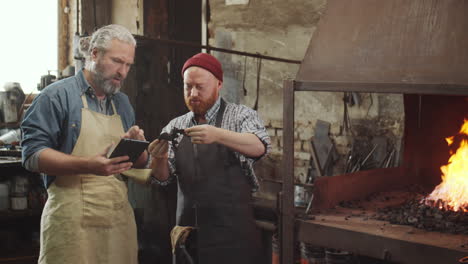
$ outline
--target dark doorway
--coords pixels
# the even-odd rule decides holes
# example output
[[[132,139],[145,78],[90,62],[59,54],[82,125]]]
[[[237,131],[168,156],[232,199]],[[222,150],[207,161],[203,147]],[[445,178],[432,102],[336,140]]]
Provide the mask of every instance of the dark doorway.
[[[137,124],[144,128],[146,138],[150,141],[154,140],[171,119],[187,112],[183,98],[183,90],[182,77],[180,71],[186,59],[199,52],[199,49],[183,45],[174,46],[154,39],[168,39],[201,44],[202,14],[202,7],[201,0],[144,0],[144,36],[137,38],[137,47],[134,71],[134,92],[130,96],[136,111]],[[146,264],[172,263],[172,258],[169,234],[175,222],[176,197],[177,186],[174,182],[166,186],[160,186],[156,184],[149,186],[143,186],[129,181],[129,199],[134,207],[138,230],[139,252],[139,264]]]
[[[200,44],[201,46],[202,24],[201,26],[202,16],[201,12],[202,8],[202,0],[175,0],[173,1],[169,1],[169,39],[174,40],[183,41]],[[173,46],[171,52],[171,65],[170,78],[172,83],[176,85],[182,84],[182,78],[180,72],[183,65],[186,60],[200,51],[200,49],[180,45],[182,46]]]

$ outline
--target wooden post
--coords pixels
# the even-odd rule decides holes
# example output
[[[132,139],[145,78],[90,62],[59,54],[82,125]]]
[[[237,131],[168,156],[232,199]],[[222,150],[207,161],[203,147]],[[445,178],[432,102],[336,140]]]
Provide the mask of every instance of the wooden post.
[[[58,52],[58,60],[57,62],[58,70],[61,71],[69,64],[70,48],[71,43],[70,38],[71,35],[69,29],[69,12],[67,13],[65,12],[65,8],[69,8],[68,4],[68,0],[59,0],[58,5]]]
[[[280,204],[281,218],[281,226],[279,240],[280,240],[281,264],[287,264],[294,263],[294,81],[290,80],[284,81],[283,98],[283,171],[282,175],[283,179],[282,192],[282,199]]]
[[[81,0],[81,33],[91,35],[96,29],[105,25],[111,24],[112,2],[111,0]]]

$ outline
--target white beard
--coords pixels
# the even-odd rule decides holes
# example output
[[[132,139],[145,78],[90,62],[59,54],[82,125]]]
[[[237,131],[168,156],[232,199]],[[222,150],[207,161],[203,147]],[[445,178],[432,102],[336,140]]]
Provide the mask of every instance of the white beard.
[[[120,91],[121,86],[120,84],[116,85],[112,84],[112,79],[105,79],[103,75],[101,70],[97,68],[97,66],[96,62],[92,61],[86,66],[87,70],[88,70],[94,74],[94,83],[97,87],[101,88],[106,95],[110,95],[115,94]]]

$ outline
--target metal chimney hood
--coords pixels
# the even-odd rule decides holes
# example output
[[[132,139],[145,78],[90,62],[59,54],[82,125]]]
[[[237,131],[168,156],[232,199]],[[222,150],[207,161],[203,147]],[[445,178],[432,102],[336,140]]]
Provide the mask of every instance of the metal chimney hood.
[[[295,81],[299,83],[296,90],[378,92],[422,94],[468,95],[468,1],[458,0],[329,0],[325,11],[311,40]]]
[[[467,254],[466,247],[441,245],[434,246],[430,243],[444,240],[427,238],[418,243],[405,233],[400,236],[390,236],[386,233],[369,234],[365,224],[362,232],[343,223],[340,227],[329,226],[320,219],[308,220],[295,218],[294,199],[294,142],[295,91],[367,92],[404,94],[405,106],[405,144],[405,148],[404,167],[361,172],[369,174],[367,184],[378,183],[370,188],[353,181],[359,177],[347,177],[348,185],[337,178],[321,178],[314,182],[314,190],[322,190],[318,182],[323,179],[324,193],[333,184],[327,179],[333,179],[341,185],[357,187],[361,190],[374,191],[381,186],[391,189],[391,185],[376,178],[393,181],[397,177],[406,179],[408,175],[417,179],[425,179],[423,172],[433,168],[425,166],[425,157],[433,151],[426,142],[444,131],[447,117],[444,113],[450,113],[452,120],[466,116],[468,97],[468,14],[468,0],[328,0],[326,9],[318,24],[295,80],[285,80],[283,86],[283,180],[280,206],[281,218],[280,246],[282,263],[292,263],[294,258],[294,234],[305,242],[318,242],[327,247],[345,249],[376,258],[386,258],[391,254],[391,260],[400,263],[454,263]],[[320,200],[320,193],[314,192],[314,203]],[[466,236],[461,236],[462,241],[466,241]]]

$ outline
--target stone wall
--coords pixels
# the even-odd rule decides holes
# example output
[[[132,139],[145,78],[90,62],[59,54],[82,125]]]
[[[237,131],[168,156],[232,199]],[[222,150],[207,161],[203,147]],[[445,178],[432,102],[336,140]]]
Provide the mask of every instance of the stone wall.
[[[302,60],[326,4],[325,0],[257,1],[242,1],[210,0],[209,37],[209,44],[217,47],[295,60]],[[345,158],[353,142],[372,142],[374,138],[383,137],[387,139],[389,146],[394,146],[399,154],[403,128],[403,99],[401,95],[378,94],[356,94],[360,104],[348,105],[349,118],[352,128],[348,131],[344,130],[343,116],[344,110],[343,93],[313,92],[295,92],[295,175],[298,181],[305,181],[309,168],[311,153],[309,141],[313,138],[316,121],[320,119],[331,124],[330,135],[339,156],[332,174],[341,174],[345,166]],[[265,123],[272,140],[272,150],[268,158],[257,164],[257,174],[266,179],[280,180],[281,174],[280,162],[282,154],[282,144],[283,80],[295,78],[299,65],[228,54],[216,52],[214,53],[221,61],[225,71],[225,80],[222,94],[226,99],[254,108],[257,102],[257,111]],[[363,148],[362,152],[369,151]]]

